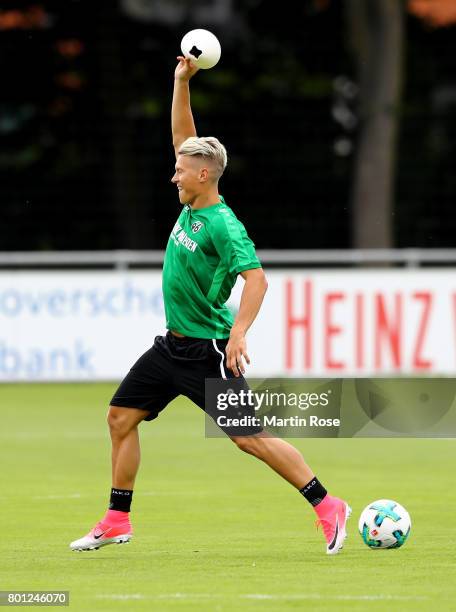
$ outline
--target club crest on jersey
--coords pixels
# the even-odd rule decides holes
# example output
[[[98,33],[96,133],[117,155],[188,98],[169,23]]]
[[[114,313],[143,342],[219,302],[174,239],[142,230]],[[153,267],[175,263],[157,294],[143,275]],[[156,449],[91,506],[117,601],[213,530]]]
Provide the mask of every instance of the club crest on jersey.
[[[193,233],[196,233],[203,227],[203,223],[199,221],[197,221],[192,223],[191,228]]]

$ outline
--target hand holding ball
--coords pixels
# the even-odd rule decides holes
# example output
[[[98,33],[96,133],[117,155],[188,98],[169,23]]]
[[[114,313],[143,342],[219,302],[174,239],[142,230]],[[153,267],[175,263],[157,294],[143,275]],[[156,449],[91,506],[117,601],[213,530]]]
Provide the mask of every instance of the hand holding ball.
[[[216,36],[209,31],[204,29],[196,29],[187,33],[183,38],[181,42],[181,48],[183,55],[187,58],[191,59],[192,64],[201,69],[208,69],[214,67],[219,61],[221,54],[221,46]]]

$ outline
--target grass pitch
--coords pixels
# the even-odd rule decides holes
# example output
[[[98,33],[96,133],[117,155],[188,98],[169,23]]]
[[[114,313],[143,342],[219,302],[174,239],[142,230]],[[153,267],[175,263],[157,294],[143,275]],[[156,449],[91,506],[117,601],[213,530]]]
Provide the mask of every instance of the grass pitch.
[[[110,487],[110,444],[105,421],[106,407],[116,384],[58,385],[0,385],[0,430],[2,536],[0,547],[0,590],[69,590],[71,610],[277,610],[300,609],[325,610],[455,610],[454,543],[456,539],[455,442],[451,440],[347,439],[293,440],[329,490],[348,499],[354,510],[348,525],[349,537],[342,553],[334,557],[326,556],[323,536],[315,531],[313,511],[299,494],[258,460],[242,453],[227,439],[204,439],[204,421],[202,412],[183,397],[173,402],[155,422],[141,424],[142,464],[135,490],[132,511],[135,534],[131,544],[82,553],[70,552],[68,542],[83,535],[105,513]],[[399,550],[370,551],[361,541],[356,524],[360,511],[368,502],[383,497],[396,499],[409,510],[413,522],[410,540]]]

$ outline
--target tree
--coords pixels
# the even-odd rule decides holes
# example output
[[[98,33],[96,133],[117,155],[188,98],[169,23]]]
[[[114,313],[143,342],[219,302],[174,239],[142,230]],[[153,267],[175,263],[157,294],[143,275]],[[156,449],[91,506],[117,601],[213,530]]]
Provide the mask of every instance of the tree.
[[[396,144],[402,77],[404,25],[403,4],[400,0],[346,0],[346,19],[351,46],[357,65],[360,92],[359,107],[359,129],[352,190],[353,232],[352,243],[355,248],[388,248],[393,245],[392,224],[395,173]]]

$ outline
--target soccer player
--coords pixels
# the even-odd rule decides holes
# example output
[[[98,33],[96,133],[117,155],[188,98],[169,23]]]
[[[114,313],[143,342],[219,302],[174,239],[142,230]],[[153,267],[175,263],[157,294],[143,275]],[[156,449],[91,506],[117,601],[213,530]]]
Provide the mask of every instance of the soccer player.
[[[176,396],[183,394],[205,409],[205,378],[241,378],[250,359],[247,353],[246,334],[258,313],[267,288],[265,275],[244,227],[219,194],[218,184],[228,162],[225,147],[215,137],[197,137],[190,104],[189,81],[197,70],[188,59],[179,56],[175,74],[172,107],[172,136],[176,156],[175,173],[171,180],[177,189],[182,210],[169,238],[163,267],[163,287],[167,332],[166,336],[157,336],[153,345],[133,366],[114,395],[109,408],[108,419],[112,444],[112,485],[109,508],[104,516],[87,535],[71,543],[70,548],[78,551],[96,549],[108,544],[128,542],[133,535],[129,515],[134,485],[140,462],[138,426],[141,422],[153,420]],[[345,525],[351,510],[345,501],[329,495],[297,450],[284,440],[272,436],[258,427],[247,435],[229,435],[238,448],[259,458],[296,488],[314,508],[326,540],[328,554],[335,554],[341,549],[346,535]],[[226,304],[239,273],[245,281],[239,311],[234,321]]]

